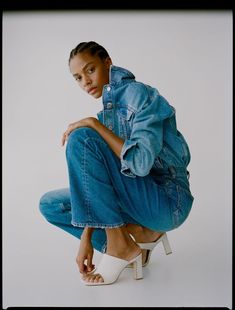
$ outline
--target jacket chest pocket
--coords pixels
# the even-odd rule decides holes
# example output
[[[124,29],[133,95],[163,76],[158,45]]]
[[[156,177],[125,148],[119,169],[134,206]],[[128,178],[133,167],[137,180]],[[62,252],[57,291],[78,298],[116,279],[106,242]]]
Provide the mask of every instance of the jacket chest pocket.
[[[126,108],[119,108],[117,111],[118,120],[119,126],[119,136],[125,140],[130,138],[131,130],[132,130],[133,122],[134,112]]]

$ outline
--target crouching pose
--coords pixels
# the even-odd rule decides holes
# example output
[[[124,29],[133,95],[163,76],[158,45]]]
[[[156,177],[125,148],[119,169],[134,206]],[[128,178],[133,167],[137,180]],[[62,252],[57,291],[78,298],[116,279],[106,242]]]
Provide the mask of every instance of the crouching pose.
[[[190,161],[190,153],[186,140],[177,128],[175,110],[156,88],[135,80],[135,76],[129,70],[114,65],[106,49],[94,41],[80,43],[71,51],[69,59],[69,69],[74,78],[82,89],[95,99],[102,97],[103,110],[97,114],[97,118],[89,117],[70,124],[62,137],[62,145],[66,144],[66,156],[69,179],[69,187],[48,192],[40,198],[40,210],[47,221],[81,240],[76,260],[81,274],[81,280],[86,285],[102,285],[114,283],[125,267],[133,267],[135,279],[142,279],[142,267],[148,265],[152,249],[161,241],[167,254],[172,253],[166,233],[180,226],[188,217],[194,199],[190,191],[188,165]],[[93,263],[94,249],[103,253],[100,263],[96,267]]]

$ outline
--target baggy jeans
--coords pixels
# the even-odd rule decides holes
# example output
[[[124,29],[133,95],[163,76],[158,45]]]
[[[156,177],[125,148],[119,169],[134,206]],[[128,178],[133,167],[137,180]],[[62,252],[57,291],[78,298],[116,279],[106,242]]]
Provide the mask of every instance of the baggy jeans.
[[[64,188],[50,191],[43,195],[40,200],[40,211],[47,221],[80,239],[84,228],[86,226],[95,228],[91,239],[93,247],[100,252],[104,252],[106,247],[106,237],[105,228],[115,228],[130,223],[137,224],[159,232],[168,231],[174,229],[183,223],[189,214],[193,200],[190,191],[173,182],[169,179],[156,182],[155,178],[149,174],[143,177],[136,176],[135,178],[128,177],[121,173],[121,164],[120,160],[114,153],[102,137],[94,130],[90,128],[84,127],[74,130],[70,135],[67,143],[66,152],[69,180],[69,188]]]

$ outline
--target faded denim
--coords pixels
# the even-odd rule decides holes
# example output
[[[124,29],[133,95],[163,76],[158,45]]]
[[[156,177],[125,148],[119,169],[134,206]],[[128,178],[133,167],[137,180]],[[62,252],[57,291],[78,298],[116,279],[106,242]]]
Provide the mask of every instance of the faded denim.
[[[97,114],[98,118],[103,124],[125,140],[121,155],[121,172],[126,175],[131,177],[148,175],[153,166],[157,168],[180,167],[187,167],[190,161],[190,154],[188,146],[183,136],[176,128],[175,110],[162,95],[160,95],[157,89],[137,81],[132,73],[126,69],[115,66],[111,66],[110,73],[110,84],[104,86],[103,95],[103,103],[104,109]]]
[[[157,90],[135,80],[133,74],[122,68],[111,66],[110,73],[110,84],[104,86],[103,95],[104,110],[98,113],[99,120],[107,127],[125,140],[123,147],[121,160],[116,156],[104,140],[95,130],[88,128],[80,128],[75,130],[70,134],[67,144],[66,151],[69,179],[69,188],[47,192],[40,200],[40,211],[48,221],[80,239],[84,226],[96,227],[92,237],[93,246],[99,251],[104,251],[106,246],[106,237],[104,228],[119,227],[128,223],[135,223],[160,232],[172,230],[180,226],[189,215],[193,201],[189,186],[189,174],[186,168],[190,161],[190,153],[186,142],[182,135],[176,128],[175,111],[160,94]]]

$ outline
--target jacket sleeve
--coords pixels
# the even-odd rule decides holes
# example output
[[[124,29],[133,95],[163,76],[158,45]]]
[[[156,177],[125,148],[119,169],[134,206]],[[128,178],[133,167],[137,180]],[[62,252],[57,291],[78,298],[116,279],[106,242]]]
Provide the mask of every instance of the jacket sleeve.
[[[175,112],[174,108],[168,104],[168,103],[159,93],[150,99],[148,95],[143,103],[142,102],[140,109],[137,111],[133,120],[133,125],[130,138],[124,142],[121,153],[121,173],[129,177],[144,176],[148,175],[154,163],[155,159],[162,149],[163,143],[163,127],[164,119],[171,117]]]

